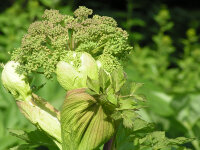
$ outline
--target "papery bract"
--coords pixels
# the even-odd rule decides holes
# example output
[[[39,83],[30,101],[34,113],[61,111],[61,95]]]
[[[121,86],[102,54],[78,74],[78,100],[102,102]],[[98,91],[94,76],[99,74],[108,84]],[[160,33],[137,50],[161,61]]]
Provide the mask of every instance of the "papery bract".
[[[3,70],[2,73],[2,77],[1,75],[2,82],[5,88],[13,95],[16,100],[23,100],[27,101],[31,99],[31,89],[28,82],[27,83],[25,75],[21,74],[21,75],[16,72],[16,68],[20,65],[18,62],[10,61],[5,65]]]
[[[91,79],[98,80],[98,72],[97,65],[94,59],[90,54],[86,53],[82,53],[80,56],[80,57],[76,55],[75,51],[74,54],[70,57],[74,57],[74,61],[80,61],[80,65],[76,66],[73,61],[69,62],[65,61],[60,61],[57,65],[56,71],[57,77],[57,79],[60,84],[65,90],[69,90],[81,88],[85,88],[87,87],[86,84],[87,77],[90,77]]]

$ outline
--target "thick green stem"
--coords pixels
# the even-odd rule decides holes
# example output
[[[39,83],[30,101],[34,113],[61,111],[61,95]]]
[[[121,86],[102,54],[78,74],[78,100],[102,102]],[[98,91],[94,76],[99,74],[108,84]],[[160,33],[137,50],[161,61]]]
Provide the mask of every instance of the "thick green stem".
[[[103,150],[111,150],[113,141],[113,138],[112,138],[104,145]]]
[[[113,137],[104,145],[103,150],[116,150],[115,146],[116,132]]]
[[[51,105],[47,102],[38,97],[37,95],[33,94],[32,99],[33,100],[27,101],[17,101],[17,104],[20,110],[31,123],[35,125],[38,129],[42,130],[52,137],[56,145],[61,149],[61,145],[62,141],[61,136],[61,132],[60,119],[59,121],[60,116],[59,112]]]

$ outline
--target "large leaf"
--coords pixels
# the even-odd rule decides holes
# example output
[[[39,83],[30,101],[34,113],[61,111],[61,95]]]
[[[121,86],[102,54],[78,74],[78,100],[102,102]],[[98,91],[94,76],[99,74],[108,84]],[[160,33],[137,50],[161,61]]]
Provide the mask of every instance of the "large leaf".
[[[100,146],[107,141],[113,136],[114,130],[114,126],[112,120],[108,116],[103,108],[98,102],[99,101],[93,98],[93,97],[86,93],[84,89],[78,89],[76,90],[68,91],[66,99],[64,102],[63,107],[61,113],[61,124],[62,132],[63,150],[90,150],[98,148]]]
[[[44,146],[49,147],[55,150],[59,149],[58,148],[55,144],[53,140],[45,133],[43,131],[37,130],[32,131],[28,132],[23,130],[19,130],[9,129],[9,133],[14,136],[18,137],[20,139],[24,140],[27,144],[18,145],[18,146],[12,148],[12,150],[30,150],[28,149],[32,150],[35,147]]]
[[[27,142],[28,143],[38,145],[48,145],[55,146],[54,141],[53,143],[52,139],[50,139],[44,132],[37,130],[33,130],[35,131],[28,132],[21,130],[19,130],[9,129],[10,134],[19,138]]]
[[[161,131],[154,131],[153,132],[154,128],[153,124],[150,124],[145,121],[140,119],[136,119],[134,125],[133,129],[132,131],[128,130],[122,126],[122,123],[119,127],[119,130],[117,131],[116,144],[116,149],[119,150],[125,150],[123,149],[130,150],[165,150],[172,149],[176,150],[175,149],[176,146],[179,150],[181,149],[183,144],[193,141],[195,139],[191,138],[179,137],[174,139],[170,139],[165,136],[165,132]],[[186,149],[187,148],[183,149],[186,150]]]
[[[165,132],[159,131],[155,131],[153,132],[148,134],[143,138],[139,140],[140,146],[141,144],[140,148],[152,147],[152,148],[156,150],[164,148],[166,148],[177,145],[177,146],[180,145],[193,141],[195,139],[190,138],[180,137],[174,139],[170,139],[165,136]]]
[[[153,130],[154,128],[153,124],[151,124],[141,119],[138,118],[134,120],[134,122],[132,130],[125,128],[126,127],[122,124],[119,125],[115,142],[117,150],[138,150],[137,143],[139,142],[133,142],[138,140],[138,138],[136,138],[134,137],[136,136],[144,133],[147,134]],[[129,135],[132,134],[134,138],[133,138]]]

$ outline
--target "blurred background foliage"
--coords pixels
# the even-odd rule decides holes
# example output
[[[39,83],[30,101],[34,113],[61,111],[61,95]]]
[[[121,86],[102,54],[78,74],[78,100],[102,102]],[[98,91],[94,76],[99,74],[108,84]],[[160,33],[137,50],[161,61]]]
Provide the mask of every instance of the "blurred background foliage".
[[[95,13],[102,15],[110,16],[117,20],[119,26],[128,31],[130,36],[129,40],[130,44],[134,46],[134,50],[128,58],[124,66],[128,76],[128,81],[144,83],[144,86],[140,89],[140,93],[146,96],[148,107],[139,112],[144,119],[150,122],[155,122],[158,130],[165,130],[168,137],[172,137],[183,136],[200,138],[200,44],[200,11],[198,1],[188,1],[184,0],[180,1],[166,0],[142,0],[121,0],[111,1],[107,0],[98,1],[84,0],[80,1],[66,0],[9,0],[5,1],[0,1],[0,62],[4,63],[9,60],[11,51],[20,46],[20,42],[28,27],[32,22],[40,18],[45,9],[57,9],[66,14],[71,14],[80,5],[84,5],[89,8],[93,9]],[[7,93],[0,82],[0,150],[6,150],[15,145],[23,142],[9,135],[7,128],[22,129],[30,130],[34,128],[20,113],[11,95]],[[65,96],[64,90],[60,88],[55,79],[47,82],[43,77],[38,76],[33,83],[37,85],[45,84],[43,88],[35,93],[43,97],[59,109]],[[190,149],[200,150],[200,142],[197,140],[187,145]]]

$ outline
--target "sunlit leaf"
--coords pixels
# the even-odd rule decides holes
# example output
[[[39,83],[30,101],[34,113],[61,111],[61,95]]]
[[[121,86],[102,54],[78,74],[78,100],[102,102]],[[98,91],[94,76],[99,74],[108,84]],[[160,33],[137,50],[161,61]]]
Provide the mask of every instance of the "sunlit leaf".
[[[96,99],[93,98],[93,97],[86,93],[84,89],[76,89],[78,90],[69,91],[67,95],[66,99],[62,108],[61,115],[62,140],[63,142],[63,149],[72,150],[89,150],[98,148],[102,144],[110,139],[114,133],[114,127],[112,119],[109,118],[102,106],[98,104]]]

